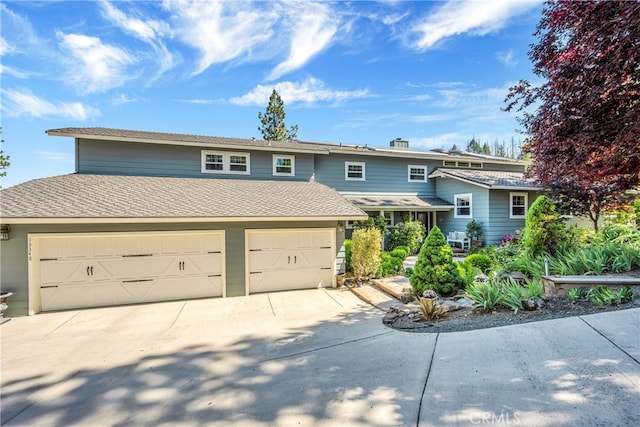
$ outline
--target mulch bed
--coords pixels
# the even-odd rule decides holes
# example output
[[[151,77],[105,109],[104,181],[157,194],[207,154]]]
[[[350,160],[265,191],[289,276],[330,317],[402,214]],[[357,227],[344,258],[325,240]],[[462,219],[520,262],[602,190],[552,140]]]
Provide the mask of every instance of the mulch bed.
[[[543,308],[533,311],[520,310],[515,314],[511,310],[501,307],[493,311],[488,312],[475,309],[466,309],[450,312],[447,318],[436,322],[424,321],[419,314],[412,317],[408,314],[398,316],[390,312],[382,319],[385,325],[394,329],[407,332],[418,333],[456,332],[497,327],[568,317],[628,309],[640,307],[640,286],[632,286],[635,295],[631,301],[618,305],[609,305],[601,307],[596,306],[588,301],[582,300],[572,302],[565,296],[556,297],[546,301]]]

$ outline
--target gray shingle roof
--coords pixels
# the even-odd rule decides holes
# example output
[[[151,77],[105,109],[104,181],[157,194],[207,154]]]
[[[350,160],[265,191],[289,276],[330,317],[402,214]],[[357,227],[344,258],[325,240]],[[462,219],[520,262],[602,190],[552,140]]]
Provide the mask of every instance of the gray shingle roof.
[[[416,159],[450,160],[484,162],[508,164],[525,164],[526,162],[510,159],[487,156],[464,152],[445,152],[441,150],[395,149],[365,144],[360,145],[339,143],[292,141],[267,141],[259,139],[250,139],[181,134],[96,127],[85,127],[83,128],[64,128],[47,130],[47,135],[95,139],[172,144],[184,144],[208,147],[244,147],[262,150],[289,152],[310,152],[318,154],[342,153],[369,156],[394,157]]]
[[[345,198],[355,205],[362,208],[371,207],[402,208],[410,209],[429,208],[443,208],[447,209],[454,208],[452,204],[439,198],[431,197],[426,197],[414,195],[399,195],[395,194],[379,195],[366,195],[344,195]]]
[[[488,170],[468,169],[438,168],[431,173],[428,177],[447,177],[494,189],[510,189],[515,188],[537,190],[542,189],[535,184],[533,180],[526,178],[524,172],[492,171]]]
[[[12,218],[50,219],[59,218],[109,219],[126,218],[140,219],[147,218],[247,218],[271,218],[275,220],[287,218],[328,218],[365,217],[362,211],[347,201],[336,191],[324,185],[313,182],[248,180],[201,178],[184,178],[71,174],[34,180],[2,190],[0,203],[3,223],[11,223]]]

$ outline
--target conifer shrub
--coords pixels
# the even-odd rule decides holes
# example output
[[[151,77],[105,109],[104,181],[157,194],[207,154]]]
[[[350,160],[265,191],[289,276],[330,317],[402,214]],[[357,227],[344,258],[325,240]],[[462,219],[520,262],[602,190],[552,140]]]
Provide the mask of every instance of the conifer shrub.
[[[420,250],[410,281],[415,295],[422,295],[425,290],[430,289],[435,291],[440,295],[450,295],[465,285],[464,281],[460,276],[452,258],[453,253],[451,248],[447,243],[443,233],[436,225],[429,233]]]
[[[522,237],[523,244],[525,251],[533,255],[537,255],[547,253],[554,255],[560,248],[562,244],[567,238],[567,231],[564,223],[556,209],[555,205],[551,199],[546,196],[539,196],[533,203],[527,213],[526,218],[525,226]]]
[[[345,250],[345,269],[347,272],[351,272],[352,270],[351,258],[352,250],[352,240],[348,239],[347,238],[344,242]]]
[[[380,267],[381,257],[382,234],[378,228],[363,228],[354,230],[352,237],[351,254],[351,266],[356,277],[361,280],[368,280],[376,275]]]

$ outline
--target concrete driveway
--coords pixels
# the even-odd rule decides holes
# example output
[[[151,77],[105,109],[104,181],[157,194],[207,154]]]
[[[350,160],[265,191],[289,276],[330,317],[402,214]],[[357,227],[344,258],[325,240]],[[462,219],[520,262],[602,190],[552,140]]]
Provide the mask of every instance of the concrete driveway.
[[[2,349],[2,424],[49,426],[213,425],[228,426],[375,426],[379,425],[422,426],[467,426],[492,424],[538,426],[631,426],[640,422],[640,309],[629,310],[478,331],[443,334],[411,334],[390,330],[381,324],[382,313],[361,302],[345,289],[329,289],[276,293],[237,298],[186,301],[52,313],[14,319],[0,326]]]

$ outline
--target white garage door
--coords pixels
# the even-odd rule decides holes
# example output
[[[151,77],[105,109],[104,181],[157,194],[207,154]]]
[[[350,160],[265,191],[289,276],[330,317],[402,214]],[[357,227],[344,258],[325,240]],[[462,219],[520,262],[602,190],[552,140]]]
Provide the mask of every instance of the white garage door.
[[[38,251],[40,305],[41,311],[193,298],[222,296],[224,288],[224,231],[209,232],[188,232],[71,234],[50,235],[36,238]]]
[[[335,248],[335,229],[287,229],[285,230],[246,230],[246,238],[247,280],[249,293],[322,287],[332,286],[334,278]]]

